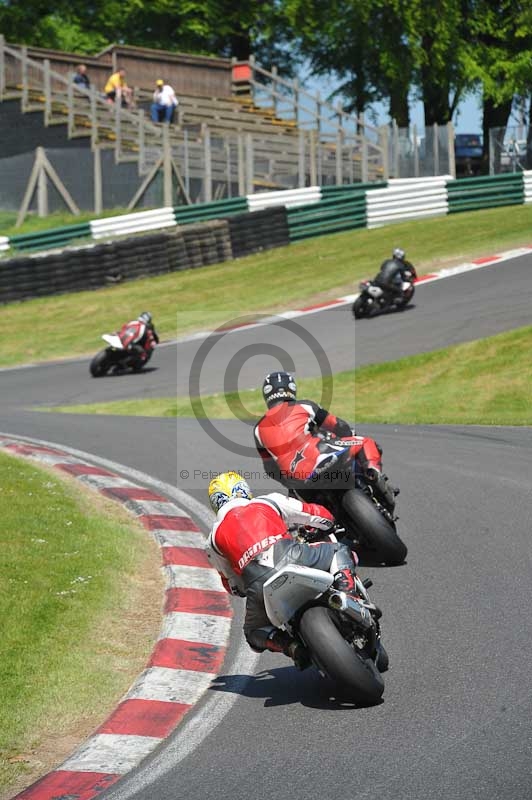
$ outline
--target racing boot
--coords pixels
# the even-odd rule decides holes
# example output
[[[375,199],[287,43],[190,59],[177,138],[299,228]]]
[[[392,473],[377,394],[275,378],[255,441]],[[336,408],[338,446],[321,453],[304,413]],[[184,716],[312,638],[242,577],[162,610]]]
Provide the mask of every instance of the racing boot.
[[[302,671],[310,666],[311,662],[306,649],[286,632],[281,630],[274,630],[269,636],[266,645],[266,649],[272,652],[281,652],[285,655],[293,660],[295,665],[298,670]]]

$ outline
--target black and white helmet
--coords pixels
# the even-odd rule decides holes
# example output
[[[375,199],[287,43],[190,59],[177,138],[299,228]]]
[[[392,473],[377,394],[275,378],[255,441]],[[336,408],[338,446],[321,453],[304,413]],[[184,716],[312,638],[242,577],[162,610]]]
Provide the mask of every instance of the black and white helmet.
[[[404,261],[406,255],[404,250],[400,248],[395,248],[393,251],[393,258],[400,259],[398,260]]]
[[[296,382],[293,376],[286,372],[272,372],[265,377],[262,389],[265,402],[269,409],[277,403],[296,399],[297,389]]]
[[[149,312],[145,311],[146,312],[143,312],[139,315],[138,320],[148,325],[150,324],[152,320],[152,316]]]

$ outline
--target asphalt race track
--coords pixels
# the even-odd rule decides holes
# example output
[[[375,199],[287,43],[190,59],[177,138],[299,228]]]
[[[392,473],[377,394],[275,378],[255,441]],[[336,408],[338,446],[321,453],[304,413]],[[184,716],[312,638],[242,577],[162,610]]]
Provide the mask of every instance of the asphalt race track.
[[[297,672],[284,657],[265,653],[249,673],[242,666],[247,649],[236,624],[227,664],[213,687],[168,742],[136,771],[100,797],[110,800],[204,800],[208,798],[300,800],[336,798],[394,800],[530,800],[532,743],[532,616],[529,612],[532,580],[531,516],[532,428],[365,426],[359,431],[374,436],[383,445],[386,470],[402,488],[398,504],[400,531],[409,548],[408,563],[400,567],[361,570],[375,581],[370,595],[383,609],[383,637],[391,658],[382,704],[371,708],[341,707],[329,699],[327,688],[314,671]],[[253,483],[258,492],[278,488],[260,475],[260,465],[250,446],[250,427],[238,421],[218,421],[212,437],[194,420],[158,419],[47,414],[28,410],[33,406],[188,393],[190,375],[204,393],[260,385],[264,373],[291,358],[300,376],[341,370],[478,338],[531,323],[532,255],[418,287],[414,309],[355,324],[348,306],[294,320],[291,327],[259,327],[213,339],[211,351],[203,357],[201,340],[163,347],[155,353],[151,373],[91,380],[87,360],[1,372],[0,432],[24,435],[77,448],[143,471],[172,484],[204,502],[209,472],[230,468],[257,473]],[[324,350],[320,361],[312,350],[314,339]]]

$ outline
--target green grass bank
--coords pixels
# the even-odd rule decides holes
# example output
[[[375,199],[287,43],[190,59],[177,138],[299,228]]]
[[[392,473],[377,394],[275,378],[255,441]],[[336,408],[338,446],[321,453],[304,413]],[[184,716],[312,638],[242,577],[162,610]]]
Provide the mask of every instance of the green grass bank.
[[[0,497],[3,502],[0,529],[2,556],[0,563],[0,613],[3,625],[0,646],[0,797],[9,797],[55,766],[101,723],[146,664],[160,625],[162,589],[158,547],[123,508],[49,469],[38,467],[20,458],[0,452]]]
[[[115,331],[120,324],[146,309],[150,310],[162,339],[172,339],[187,333],[228,324],[244,315],[268,314],[357,291],[359,279],[375,275],[381,262],[398,245],[402,246],[421,274],[532,242],[532,206],[515,206],[392,225],[375,230],[361,230],[320,237],[222,264],[140,280],[103,289],[10,304],[3,307],[0,319],[1,352],[0,367],[78,355],[91,355],[101,347],[101,333]]]
[[[356,423],[429,424],[467,424],[525,426],[532,425],[532,326],[491,337],[378,365],[372,365],[336,374],[331,380],[327,393],[331,398],[330,409],[336,414]],[[220,418],[241,418],[240,402],[244,407],[248,418],[258,418],[265,412],[260,388],[227,395],[220,394],[197,398],[185,397],[122,401],[91,405],[63,406],[51,410],[75,413],[116,414],[155,416],[193,416]],[[321,378],[298,380],[298,393],[300,397],[320,398],[324,387]]]

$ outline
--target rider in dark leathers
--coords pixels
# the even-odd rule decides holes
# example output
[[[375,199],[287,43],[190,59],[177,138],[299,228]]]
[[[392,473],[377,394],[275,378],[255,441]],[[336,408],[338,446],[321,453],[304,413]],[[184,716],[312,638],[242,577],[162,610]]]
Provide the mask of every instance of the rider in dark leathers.
[[[373,282],[391,296],[401,297],[403,293],[402,284],[417,279],[417,274],[415,268],[412,263],[405,259],[405,251],[399,248],[395,248],[391,259],[386,259],[381,265],[380,270]]]

